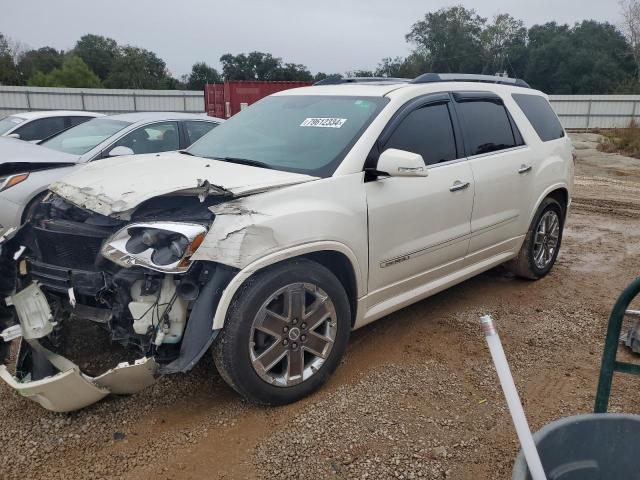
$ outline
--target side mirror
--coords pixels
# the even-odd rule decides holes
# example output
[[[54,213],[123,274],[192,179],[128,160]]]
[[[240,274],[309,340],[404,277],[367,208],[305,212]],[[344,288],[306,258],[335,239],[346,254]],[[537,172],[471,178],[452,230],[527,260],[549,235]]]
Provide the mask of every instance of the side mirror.
[[[428,171],[424,163],[422,156],[418,154],[406,151],[391,148],[386,150],[379,156],[377,168],[378,174],[386,174],[391,177],[423,177],[428,176]]]
[[[10,138],[20,139],[21,137],[19,133],[12,133],[6,136]]]
[[[116,147],[109,151],[108,156],[111,157],[123,156],[130,155],[134,155],[135,153],[131,148],[124,146],[116,146]]]

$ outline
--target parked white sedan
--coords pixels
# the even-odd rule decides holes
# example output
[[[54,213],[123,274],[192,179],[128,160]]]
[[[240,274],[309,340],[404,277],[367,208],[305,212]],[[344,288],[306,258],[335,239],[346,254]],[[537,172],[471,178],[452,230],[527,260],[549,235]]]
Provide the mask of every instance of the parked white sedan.
[[[56,111],[47,111],[25,112],[7,116],[0,120],[0,136],[6,136],[27,141],[36,143],[60,132],[95,118],[104,116],[103,114],[85,111],[76,111],[58,110]]]

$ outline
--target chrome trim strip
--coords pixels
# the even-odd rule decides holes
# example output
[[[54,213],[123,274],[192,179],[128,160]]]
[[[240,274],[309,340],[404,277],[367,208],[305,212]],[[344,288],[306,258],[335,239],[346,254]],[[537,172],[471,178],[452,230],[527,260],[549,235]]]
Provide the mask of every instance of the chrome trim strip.
[[[442,241],[405,254],[400,255],[390,259],[380,261],[380,268],[385,268],[389,266],[409,260],[440,249],[467,239],[471,237],[469,233],[465,233],[465,234]]]
[[[515,215],[486,226],[476,230],[472,230],[471,235],[472,237],[486,232],[502,226],[510,223],[516,220],[519,216],[519,214],[515,214]]]

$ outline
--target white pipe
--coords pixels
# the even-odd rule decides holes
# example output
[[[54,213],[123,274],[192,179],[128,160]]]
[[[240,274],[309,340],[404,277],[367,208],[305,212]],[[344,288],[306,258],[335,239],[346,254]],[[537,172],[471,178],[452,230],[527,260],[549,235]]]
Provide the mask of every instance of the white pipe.
[[[481,317],[481,324],[506,400],[531,476],[533,480],[546,480],[546,476],[543,468],[515,385],[513,379],[493,318],[489,315],[485,315]]]

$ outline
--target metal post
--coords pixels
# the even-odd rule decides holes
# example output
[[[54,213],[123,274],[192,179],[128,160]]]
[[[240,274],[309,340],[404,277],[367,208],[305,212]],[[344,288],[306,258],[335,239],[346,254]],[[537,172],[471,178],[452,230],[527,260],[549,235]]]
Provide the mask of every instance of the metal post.
[[[632,111],[631,122],[629,123],[634,122],[635,124],[636,110],[637,106],[637,102],[635,99],[633,102],[633,107]]]
[[[187,109],[187,97],[186,92],[183,92],[183,109],[186,113]]]
[[[133,102],[134,112],[137,112],[137,107],[136,94],[135,89],[132,93],[133,98]]]
[[[84,111],[86,110],[85,103],[85,98],[84,91],[82,91],[80,92],[81,100],[82,110]]]
[[[607,412],[613,377],[615,371],[640,375],[640,367],[636,365],[616,361],[616,357],[623,320],[627,308],[631,302],[640,292],[640,277],[637,277],[621,294],[615,304],[611,313],[608,325],[596,397],[594,413],[605,413]]]
[[[25,90],[26,99],[27,107],[28,110],[31,111],[31,106],[29,90]]]
[[[587,119],[586,129],[588,132],[590,124],[590,119],[592,104],[592,100],[590,97],[588,104]]]

